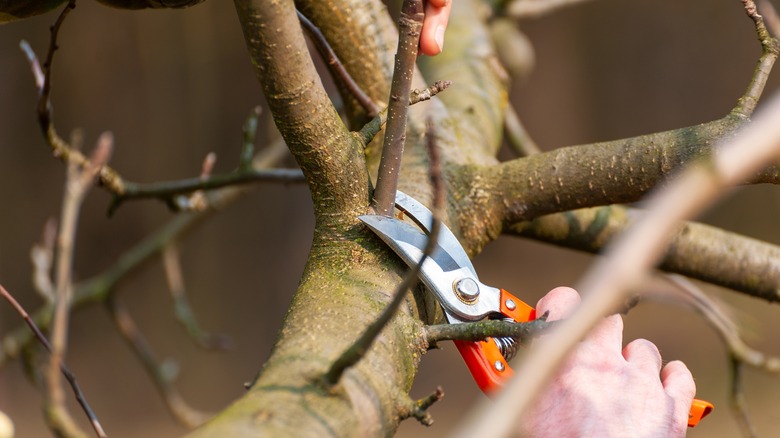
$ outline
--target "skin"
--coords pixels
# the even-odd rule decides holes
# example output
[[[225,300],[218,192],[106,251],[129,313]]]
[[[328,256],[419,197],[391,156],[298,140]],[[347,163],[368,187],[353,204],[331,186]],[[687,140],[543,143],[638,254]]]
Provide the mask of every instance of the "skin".
[[[584,436],[613,437],[682,437],[686,435],[688,414],[695,392],[695,384],[691,373],[681,361],[671,361],[662,367],[662,359],[657,347],[650,341],[643,339],[634,340],[622,348],[623,319],[618,314],[606,318],[576,347],[548,388],[538,401],[534,410],[528,414],[522,423],[520,432],[522,436],[543,437],[580,437]],[[571,314],[580,302],[578,293],[571,288],[559,287],[550,292],[536,304],[539,314],[550,311],[549,320],[561,319]],[[536,342],[545,342],[543,337]]]
[[[425,17],[420,38],[420,50],[424,55],[434,56],[438,54],[442,51],[444,44],[444,37],[452,4],[452,0],[425,0]]]

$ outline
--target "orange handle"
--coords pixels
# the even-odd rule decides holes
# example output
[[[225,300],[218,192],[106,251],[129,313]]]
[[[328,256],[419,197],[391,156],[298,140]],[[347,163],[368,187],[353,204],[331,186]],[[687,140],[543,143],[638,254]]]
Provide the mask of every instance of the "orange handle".
[[[514,373],[507,363],[495,342],[491,337],[483,341],[475,342],[454,340],[454,342],[479,388],[488,395],[502,386],[504,381],[512,377]],[[501,289],[500,300],[500,312],[518,322],[526,322],[536,318],[535,309],[505,290]],[[694,399],[689,413],[688,426],[694,427],[715,408],[712,404],[704,400]]]
[[[490,393],[502,386],[504,381],[513,375],[513,371],[509,366],[492,337],[482,341],[477,342],[463,341],[454,341],[468,368],[480,389],[486,393]],[[500,295],[500,310],[502,314],[511,318],[517,322],[525,322],[535,319],[535,309],[503,289]]]
[[[688,427],[694,427],[698,424],[700,420],[707,416],[714,408],[713,404],[707,401],[698,399],[694,399],[691,407],[689,412]]]

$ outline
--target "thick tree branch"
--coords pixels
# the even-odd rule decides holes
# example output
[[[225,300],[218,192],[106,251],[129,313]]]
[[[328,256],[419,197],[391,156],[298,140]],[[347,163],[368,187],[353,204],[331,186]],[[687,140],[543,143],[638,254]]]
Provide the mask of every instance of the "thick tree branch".
[[[693,222],[685,222],[672,238],[659,267],[667,271],[677,273],[721,286],[726,287],[772,302],[780,301],[780,247],[758,240],[726,231],[716,227]],[[600,253],[611,240],[626,228],[641,212],[621,206],[614,205],[572,211],[542,216],[531,221],[517,223],[509,226],[506,232],[566,247],[594,253]]]
[[[292,0],[284,1],[254,0],[235,2],[250,56],[277,126],[307,179],[314,204],[317,220],[333,217],[341,219],[353,218],[365,211],[368,198],[368,176],[361,147],[345,127],[325,91],[309,55]]]

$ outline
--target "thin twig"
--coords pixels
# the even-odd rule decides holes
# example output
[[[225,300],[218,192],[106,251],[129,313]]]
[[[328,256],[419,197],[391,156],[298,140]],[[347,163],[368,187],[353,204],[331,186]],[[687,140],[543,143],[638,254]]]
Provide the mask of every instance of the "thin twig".
[[[174,312],[177,320],[186,330],[189,335],[202,347],[208,349],[221,350],[225,350],[229,349],[232,343],[228,337],[223,335],[209,333],[202,329],[188,301],[185,289],[177,243],[174,241],[167,245],[163,251],[163,262],[169,289],[173,298],[174,304]]]
[[[75,0],[70,0],[58,17],[54,24],[50,29],[50,38],[46,60],[42,66],[44,79],[41,84],[37,73],[36,76],[36,82],[40,88],[40,92],[38,106],[38,114],[41,127],[44,127],[50,124],[51,109],[49,96],[51,89],[52,66],[55,52],[59,49],[57,42],[58,34],[63,23],[68,14],[76,7]],[[28,52],[28,59],[30,57]]]
[[[243,140],[241,153],[239,161],[239,171],[245,171],[252,168],[252,161],[255,154],[254,150],[255,146],[256,135],[259,117],[261,113],[261,106],[255,106],[248,116],[243,127]]]
[[[387,120],[388,108],[384,108],[370,121],[363,126],[356,134],[363,145],[367,146],[380,131],[384,126]],[[435,96],[442,91],[446,90],[452,83],[451,81],[436,81],[433,85],[421,90],[415,89],[411,90],[409,100],[409,105],[414,105],[420,102],[428,100]]]
[[[328,387],[337,384],[345,371],[357,363],[364,356],[379,334],[395,314],[402,303],[410,287],[416,284],[423,263],[436,248],[438,234],[441,224],[441,216],[444,203],[444,190],[440,160],[432,125],[429,121],[427,128],[426,141],[430,158],[430,177],[433,193],[433,220],[427,242],[419,262],[410,270],[406,274],[394,292],[392,300],[375,321],[371,323],[359,338],[337,358],[323,377],[323,381]]]
[[[429,100],[440,92],[444,91],[452,85],[452,81],[444,80],[434,82],[434,84],[424,89],[420,90],[415,89],[411,90],[409,100],[409,105],[413,105],[417,103]]]
[[[97,417],[87,401],[85,396],[77,382],[75,376],[69,369],[64,362],[60,362],[59,369],[69,383],[76,398],[99,437],[107,437]],[[26,311],[4,287],[0,283],[0,293],[15,309],[23,319],[34,336],[47,351],[52,352],[52,347],[48,340]],[[83,433],[74,431],[68,433],[67,437]]]
[[[205,422],[211,415],[197,410],[189,406],[173,385],[176,373],[170,370],[174,367],[168,362],[160,363],[155,356],[149,344],[134,321],[128,310],[115,296],[111,296],[107,302],[107,307],[121,335],[133,350],[150,376],[169,410],[175,419],[186,427],[193,428]]]
[[[75,8],[75,0],[70,0],[61,13],[55,23],[51,28],[51,35],[46,60],[42,67],[33,50],[25,40],[21,41],[20,46],[29,61],[39,95],[37,110],[39,125],[46,141],[52,150],[54,156],[66,163],[74,163],[82,168],[89,166],[89,159],[59,136],[52,121],[52,105],[50,99],[54,54],[58,48],[57,39],[60,30],[65,18],[71,10]],[[99,182],[114,194],[121,194],[124,190],[124,182],[117,172],[105,164],[99,171]]]
[[[748,409],[747,402],[744,391],[742,387],[743,362],[734,357],[731,357],[731,384],[730,399],[732,410],[734,413],[738,424],[744,437],[753,438],[758,436],[751,420]]]
[[[229,186],[233,186],[257,182],[280,182],[290,184],[306,183],[302,173],[299,169],[257,169],[251,168],[222,175],[215,175],[205,179],[199,177],[170,181],[166,181],[144,184],[125,182],[125,190],[122,195],[115,196],[109,209],[109,214],[113,214],[122,203],[129,200],[157,198],[165,201],[173,199],[175,196],[189,193],[200,190],[207,191]]]
[[[399,409],[399,415],[402,420],[409,418],[414,418],[427,427],[433,425],[434,421],[428,410],[432,405],[439,401],[444,397],[444,390],[439,386],[435,391],[426,397],[418,400],[407,399],[406,406],[401,406]]]
[[[52,281],[51,275],[54,258],[54,254],[57,231],[57,221],[53,218],[49,218],[44,226],[41,240],[32,247],[30,255],[33,267],[33,284],[37,292],[44,298],[47,303],[52,303],[55,298],[55,287]]]
[[[549,327],[554,326],[556,322],[547,322],[547,312],[538,318],[531,321],[516,323],[500,320],[488,320],[464,324],[444,324],[425,326],[425,333],[426,340],[429,346],[445,340],[481,341],[491,337],[511,337],[516,339],[521,343],[526,343],[544,333]]]
[[[389,100],[387,123],[384,142],[373,199],[372,206],[377,213],[386,216],[392,215],[398,182],[398,178],[406,135],[406,123],[412,79],[414,73],[421,29],[424,16],[422,0],[404,0],[399,21],[399,39]]]
[[[582,304],[572,316],[561,324],[560,328],[549,335],[549,342],[533,346],[526,360],[516,368],[519,378],[511,380],[496,401],[496,405],[508,407],[503,409],[483,405],[473,411],[470,422],[458,429],[458,436],[471,437],[489,433],[500,436],[507,434],[555,372],[567,354],[594,325],[618,306],[625,298],[625,291],[630,289],[659,258],[678,223],[703,209],[724,193],[725,188],[745,180],[763,166],[780,158],[780,94],[759,111],[751,124],[731,141],[723,145],[713,157],[706,162],[692,167],[648,201],[647,211],[624,233],[614,241],[606,257],[598,260],[580,283],[578,289],[583,295]]]
[[[254,139],[254,133],[247,138],[246,132],[256,126],[259,109],[249,117],[244,132],[244,139],[239,170],[225,175],[214,175],[206,179],[194,178],[145,184],[126,181],[116,170],[105,164],[99,171],[98,175],[100,184],[114,195],[108,210],[109,216],[113,214],[121,204],[128,200],[159,198],[176,210],[175,196],[194,192],[199,190],[208,191],[228,186],[259,182],[305,183],[300,169],[255,169],[245,163],[247,155],[252,153],[253,148],[247,148],[247,142]],[[49,94],[51,71],[54,50],[50,48],[47,58],[48,67],[42,68],[33,50],[25,40],[19,43],[30,64],[39,94],[38,118],[46,140],[56,157],[67,163],[74,163],[83,168],[87,167],[89,163],[88,158],[58,135],[52,120]],[[56,44],[56,32],[60,28],[56,25],[53,29],[53,40]]]
[[[759,14],[755,4],[752,0],[741,0],[744,6],[747,15],[754,23],[758,39],[761,45],[762,52],[755,70],[747,89],[743,95],[738,101],[737,105],[732,111],[732,113],[749,117],[755,109],[767,81],[772,68],[780,52],[780,42],[776,37],[772,37],[764,22],[764,18]]]
[[[340,80],[342,84],[353,96],[369,117],[374,117],[379,113],[380,108],[361,88],[353,78],[341,62],[323,34],[309,19],[296,9],[297,16],[304,29],[308,32],[318,51],[329,67],[333,75]]]
[[[75,237],[79,213],[84,197],[100,169],[109,159],[113,145],[111,133],[103,133],[100,138],[87,168],[80,171],[75,163],[69,164],[64,198],[60,220],[60,228],[57,243],[56,290],[51,335],[51,353],[48,371],[44,374],[46,383],[45,395],[47,418],[53,430],[64,433],[70,428],[67,409],[60,379],[60,371],[67,349],[67,335],[72,284],[71,280]],[[95,429],[100,437],[102,430]]]

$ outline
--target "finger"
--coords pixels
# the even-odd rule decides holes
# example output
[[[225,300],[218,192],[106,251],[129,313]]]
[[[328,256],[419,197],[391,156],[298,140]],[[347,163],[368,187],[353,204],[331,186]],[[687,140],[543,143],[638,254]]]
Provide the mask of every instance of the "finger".
[[[427,0],[426,2],[427,4],[431,4],[437,7],[441,8],[447,6],[451,3],[451,0]]]
[[[435,2],[428,1],[425,5],[425,16],[420,38],[420,49],[422,53],[431,56],[438,54],[442,51],[444,44],[444,37],[450,13],[452,1],[441,1]]]
[[[551,321],[566,318],[576,309],[580,302],[579,294],[574,289],[567,287],[558,287],[547,293],[543,298],[538,301],[536,308],[536,313],[539,317],[548,311],[548,321]]]
[[[598,351],[608,351],[616,357],[621,354],[623,333],[623,321],[621,315],[612,315],[605,318],[595,326],[588,336],[583,341],[583,343],[593,347]]]
[[[652,375],[657,376],[661,370],[662,364],[662,358],[657,346],[653,343],[645,339],[636,339],[628,344],[623,350],[623,355],[627,362],[628,362],[641,372]]]
[[[685,364],[680,361],[671,361],[665,365],[661,371],[661,381],[665,391],[674,401],[674,418],[676,424],[687,425],[688,417],[696,390],[695,383],[691,373]]]

